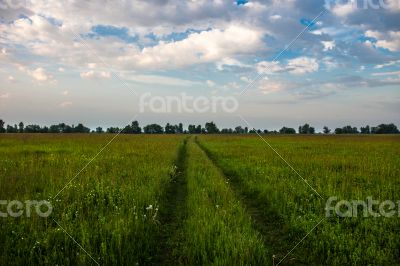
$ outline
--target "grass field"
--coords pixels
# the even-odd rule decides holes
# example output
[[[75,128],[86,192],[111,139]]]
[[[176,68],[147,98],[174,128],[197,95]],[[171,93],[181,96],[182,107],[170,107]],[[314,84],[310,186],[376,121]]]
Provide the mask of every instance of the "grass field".
[[[31,265],[41,264],[58,265],[145,265],[154,264],[177,265],[277,265],[281,260],[283,265],[400,265],[399,217],[362,217],[342,218],[337,216],[326,218],[324,209],[328,198],[334,196],[341,200],[366,200],[368,196],[381,201],[400,201],[400,136],[264,136],[268,144],[255,135],[199,135],[119,136],[99,154],[101,148],[112,139],[113,135],[56,135],[2,134],[0,138],[0,200],[49,200],[54,210],[47,219],[36,215],[0,218],[0,264]],[[2,204],[0,211],[6,212],[6,207]]]

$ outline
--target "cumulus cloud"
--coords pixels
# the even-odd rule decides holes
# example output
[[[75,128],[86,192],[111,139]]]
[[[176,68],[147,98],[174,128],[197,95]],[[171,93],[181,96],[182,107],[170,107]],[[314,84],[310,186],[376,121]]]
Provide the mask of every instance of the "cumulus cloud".
[[[63,108],[64,108],[72,105],[73,103],[69,101],[65,101],[63,102],[62,102],[58,105]]]
[[[120,62],[125,62],[138,68],[161,69],[167,69],[175,67],[182,67],[194,64],[215,62],[233,56],[243,54],[253,53],[262,48],[262,33],[256,29],[235,25],[231,25],[225,29],[216,29],[190,34],[187,38],[180,41],[167,42],[161,42],[157,45],[152,47],[147,47],[139,51],[134,51],[118,58]]]
[[[259,74],[264,74],[264,75],[288,72],[292,74],[300,75],[314,72],[319,70],[319,64],[315,58],[303,57],[300,57],[288,60],[286,66],[276,61],[272,62],[264,61],[260,62],[256,65],[256,69]]]
[[[43,68],[41,67],[30,69],[24,66],[20,65],[19,64],[18,68],[21,72],[25,73],[32,78],[37,81],[41,83],[46,83],[44,82],[52,83],[56,83],[56,81],[52,75]]]
[[[10,97],[10,93],[4,93],[0,94],[0,99],[8,99]]]
[[[299,57],[299,58],[292,59],[288,61],[287,69],[288,69],[290,73],[297,74],[303,74],[318,71],[319,67],[319,65],[316,59],[314,58],[303,57]]]
[[[206,83],[208,87],[215,87],[216,83],[210,80],[207,80]]]
[[[259,74],[263,74],[267,75],[268,74],[272,74],[282,72],[286,69],[283,66],[282,67],[278,61],[269,62],[267,61],[263,61],[256,64],[256,69]]]
[[[379,64],[373,67],[376,69],[379,69],[384,68],[390,66],[396,65],[396,64],[400,63],[400,60],[396,60],[398,61],[391,61],[387,63],[383,64]]]
[[[216,65],[217,69],[221,71],[225,69],[225,66],[231,67],[235,67],[244,68],[251,67],[250,65],[242,63],[236,59],[228,57],[226,57],[216,63]]]
[[[199,82],[183,79],[165,76],[157,75],[147,75],[131,73],[121,73],[120,76],[123,79],[145,84],[155,84],[169,86],[191,86],[200,84]]]
[[[322,43],[324,47],[323,51],[327,51],[332,50],[335,48],[335,42],[333,41],[321,41],[321,43]]]
[[[395,52],[400,51],[400,31],[391,31],[384,33],[381,32],[368,30],[365,34],[368,38],[369,37],[373,38],[377,40],[375,44],[378,47],[387,49],[393,52]]]
[[[258,87],[262,94],[268,94],[285,90],[289,88],[289,86],[286,82],[282,81],[270,80],[263,79],[260,83],[259,87]]]
[[[351,1],[345,2],[341,4],[337,4],[332,7],[332,12],[338,16],[343,17],[347,16],[351,14],[357,10],[357,5],[356,1],[352,0]]]
[[[111,77],[111,73],[107,71],[100,71],[88,70],[90,71],[82,72],[80,74],[81,78],[84,79],[89,79],[87,80],[96,79],[110,79]]]

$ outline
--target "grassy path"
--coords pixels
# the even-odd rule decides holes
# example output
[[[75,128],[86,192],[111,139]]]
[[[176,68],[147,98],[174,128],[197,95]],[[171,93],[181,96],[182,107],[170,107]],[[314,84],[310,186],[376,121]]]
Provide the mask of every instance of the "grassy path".
[[[160,221],[161,227],[158,241],[159,245],[159,249],[156,257],[154,261],[156,265],[177,265],[179,258],[175,251],[178,249],[183,237],[182,232],[180,229],[187,215],[186,205],[187,193],[186,166],[187,160],[187,143],[188,139],[185,139],[179,149],[175,167],[175,171],[171,178],[172,179],[166,191],[166,195],[163,202],[163,206],[160,210]]]
[[[180,259],[179,263],[186,265],[266,265],[271,264],[272,258],[267,257],[267,253],[260,235],[252,226],[250,217],[237,199],[219,170],[194,141],[189,141],[188,145],[186,174],[187,180],[187,218],[183,224],[182,231],[184,236],[182,244],[178,252],[180,255]]]
[[[261,201],[256,193],[246,190],[246,185],[237,178],[233,176],[228,176],[227,171],[219,166],[218,162],[211,152],[196,139],[196,143],[207,156],[209,160],[213,163],[214,167],[218,168],[221,173],[229,183],[237,198],[244,204],[246,211],[252,218],[254,228],[261,234],[268,252],[268,257],[275,257],[275,264],[277,263],[286,256],[296,243],[291,237],[290,229],[280,215],[272,210],[267,202]],[[281,265],[306,265],[307,251],[302,249],[300,244],[290,255],[285,258]]]

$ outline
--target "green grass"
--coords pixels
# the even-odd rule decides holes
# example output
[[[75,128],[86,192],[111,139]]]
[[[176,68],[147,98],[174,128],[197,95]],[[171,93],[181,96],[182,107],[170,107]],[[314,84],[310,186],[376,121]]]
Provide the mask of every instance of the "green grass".
[[[184,224],[184,240],[177,253],[181,252],[181,262],[188,265],[265,265],[269,259],[261,237],[252,227],[251,219],[235,196],[231,190],[227,181],[224,177],[208,158],[204,152],[193,142],[189,142],[188,146],[187,167],[187,181],[188,197],[187,201],[188,217]]]
[[[155,255],[159,228],[157,210],[164,207],[165,188],[169,183],[175,171],[175,162],[181,137],[120,136],[67,187],[56,198],[52,199],[64,186],[100,149],[113,136],[56,136],[8,135],[0,138],[0,193],[2,199],[9,200],[45,199],[52,202],[54,210],[48,220],[36,216],[1,219],[0,241],[1,245],[0,260],[2,264],[57,264],[61,265],[92,264],[94,263],[52,219],[56,220],[77,242],[81,244],[94,259],[101,264],[128,264],[126,265],[149,263]],[[152,204],[152,209],[147,208]]]
[[[271,265],[275,254],[275,265],[325,216],[325,202],[331,195],[341,200],[365,200],[369,195],[378,200],[400,200],[400,137],[394,136],[265,136],[269,142],[324,199],[319,198],[307,184],[261,140],[255,135],[201,135],[196,138],[180,135],[123,135],[119,136],[63,190],[64,186],[86,165],[113,136],[109,135],[59,135],[1,134],[0,139],[0,200],[50,200],[54,209],[49,219],[38,217],[0,218],[0,264],[29,265],[45,264],[54,265],[90,265],[95,263],[63,230],[58,223],[101,265],[149,265],[154,264],[177,265]],[[314,230],[285,258],[282,265],[398,265],[400,260],[399,216],[392,217],[344,218],[333,217],[325,220]],[[0,206],[0,211],[5,212],[5,206]]]
[[[302,238],[324,217],[325,201],[331,196],[336,196],[340,200],[365,200],[369,196],[381,201],[389,200],[398,201],[400,197],[399,189],[400,181],[400,145],[399,136],[265,136],[270,143],[325,200],[320,199],[304,181],[298,176],[257,136],[239,136],[227,138],[222,136],[200,136],[200,142],[215,162],[239,189],[252,205],[257,205],[264,218],[276,214],[282,222],[280,227],[286,230],[293,242],[287,245],[287,250]],[[400,241],[398,237],[399,219],[397,215],[391,218],[362,218],[330,218],[323,222],[304,241],[296,250],[297,254],[294,259],[306,259],[308,264],[322,264],[335,265],[346,264],[357,265],[378,264],[399,264]],[[285,253],[275,252],[282,258]]]

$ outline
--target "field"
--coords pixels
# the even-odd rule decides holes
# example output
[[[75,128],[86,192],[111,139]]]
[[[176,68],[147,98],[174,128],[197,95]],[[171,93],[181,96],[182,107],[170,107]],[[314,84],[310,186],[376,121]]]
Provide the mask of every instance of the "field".
[[[266,143],[256,135],[151,135],[121,135],[101,150],[114,136],[106,134],[66,135],[2,134],[0,138],[0,198],[4,201],[48,200],[53,208],[51,215],[45,219],[33,213],[28,217],[25,213],[19,217],[0,217],[0,265],[33,265],[39,264],[58,265],[239,265],[335,265],[400,265],[399,216],[389,217],[350,217],[326,216],[325,209],[328,198],[334,196],[338,200],[366,200],[370,197],[381,202],[387,200],[400,201],[400,136],[383,136],[278,136],[264,135]],[[0,212],[7,213],[6,206],[1,204]]]

